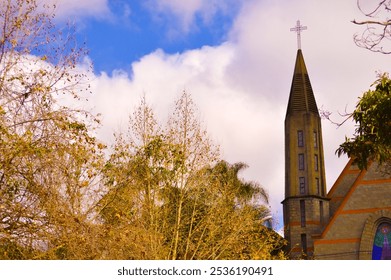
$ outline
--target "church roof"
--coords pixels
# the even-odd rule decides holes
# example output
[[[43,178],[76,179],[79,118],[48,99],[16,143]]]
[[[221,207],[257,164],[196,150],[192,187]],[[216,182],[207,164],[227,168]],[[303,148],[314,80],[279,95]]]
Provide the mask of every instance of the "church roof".
[[[293,76],[288,105],[287,111],[287,115],[296,112],[311,112],[319,114],[315,99],[309,77],[306,67],[301,49],[298,49],[297,54],[295,67]]]

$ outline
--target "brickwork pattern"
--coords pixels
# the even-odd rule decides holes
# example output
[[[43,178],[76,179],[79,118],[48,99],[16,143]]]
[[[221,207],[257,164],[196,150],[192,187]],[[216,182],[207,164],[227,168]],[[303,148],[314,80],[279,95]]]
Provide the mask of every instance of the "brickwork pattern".
[[[314,241],[314,254],[316,259],[371,259],[374,236],[378,225],[383,221],[391,221],[391,184],[390,175],[379,171],[378,165],[374,164],[366,171],[362,171],[346,193],[338,208],[323,232],[320,238]],[[333,195],[341,193],[337,188],[345,189],[346,187],[343,182],[347,182],[346,178],[341,178],[337,186],[333,186],[334,190]],[[342,176],[350,177],[352,173],[345,170]],[[331,198],[330,206],[333,206],[333,199]]]

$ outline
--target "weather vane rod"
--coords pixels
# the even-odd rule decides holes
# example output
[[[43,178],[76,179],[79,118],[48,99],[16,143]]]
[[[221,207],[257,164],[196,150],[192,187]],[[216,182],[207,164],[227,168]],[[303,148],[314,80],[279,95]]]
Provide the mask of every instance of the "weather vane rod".
[[[290,29],[290,31],[293,31],[297,33],[297,41],[298,49],[301,49],[301,31],[306,30],[307,30],[307,26],[304,26],[300,25],[300,20],[297,20],[296,26],[295,27]]]

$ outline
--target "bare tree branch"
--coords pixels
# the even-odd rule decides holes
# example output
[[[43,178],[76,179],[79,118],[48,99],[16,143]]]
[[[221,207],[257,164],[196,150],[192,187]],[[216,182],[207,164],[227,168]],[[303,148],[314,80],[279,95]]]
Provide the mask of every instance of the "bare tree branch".
[[[373,9],[369,12],[365,12],[361,4],[361,0],[357,0],[357,7],[363,14],[363,15],[369,19],[359,20],[355,19],[351,21],[353,24],[366,26],[365,30],[360,35],[356,34],[352,37],[356,45],[362,48],[368,49],[368,50],[385,54],[391,54],[391,46],[389,45],[391,38],[391,20],[388,15],[391,10],[391,0],[384,0],[377,3]]]

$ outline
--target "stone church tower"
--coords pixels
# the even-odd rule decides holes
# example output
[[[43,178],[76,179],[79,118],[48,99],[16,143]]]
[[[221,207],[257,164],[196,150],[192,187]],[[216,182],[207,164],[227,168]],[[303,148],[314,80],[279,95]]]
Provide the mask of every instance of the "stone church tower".
[[[299,47],[297,54],[288,104],[285,121],[285,198],[282,203],[284,216],[284,233],[289,245],[289,251],[292,258],[312,257],[314,250],[314,239],[321,234],[322,230],[329,219],[329,200],[326,195],[326,186],[321,121],[302,51]]]
[[[353,260],[358,259],[391,260],[391,162],[381,165],[371,161],[367,170],[360,170],[354,163],[354,159],[349,159],[348,163],[327,194],[326,188],[324,158],[321,122],[314,94],[300,45],[300,31],[305,29],[298,20],[297,26],[290,30],[298,32],[298,48],[289,98],[285,120],[285,197],[283,201],[284,229],[285,238],[288,242],[288,251],[291,259],[301,258],[320,259],[344,259]]]
[[[361,170],[354,164],[354,160],[350,159],[346,166],[327,194],[326,189],[324,158],[321,122],[315,98],[302,52],[300,41],[300,31],[307,29],[297,21],[297,25],[290,30],[297,32],[298,48],[288,104],[285,121],[285,198],[282,202],[284,219],[284,234],[287,241],[290,258],[333,259],[391,260],[391,162],[381,165],[371,161],[367,170]]]

